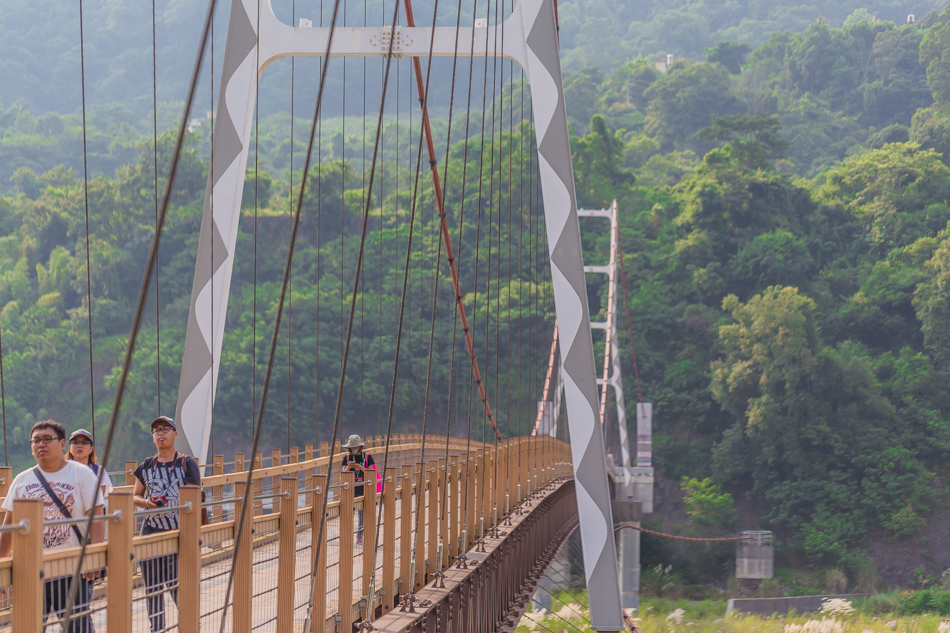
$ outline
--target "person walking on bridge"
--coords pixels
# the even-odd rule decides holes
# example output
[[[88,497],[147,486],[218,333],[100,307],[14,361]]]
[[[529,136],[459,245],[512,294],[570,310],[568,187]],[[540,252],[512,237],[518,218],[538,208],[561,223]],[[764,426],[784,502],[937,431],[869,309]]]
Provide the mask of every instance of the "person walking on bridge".
[[[365,444],[359,436],[354,434],[349,437],[343,448],[347,450],[342,462],[342,469],[355,472],[355,482],[354,497],[359,498],[364,495],[364,487],[365,473],[369,470],[377,470],[373,456],[363,452]],[[362,544],[363,534],[363,510],[361,505],[357,512],[358,524],[356,540],[356,544]]]
[[[151,422],[152,438],[157,450],[155,455],[144,460],[134,471],[135,481],[133,493],[133,503],[139,507],[149,509],[179,506],[179,488],[186,484],[200,485],[200,474],[197,462],[192,458],[177,452],[175,442],[178,434],[174,421],[166,416],[160,416]],[[177,605],[178,553],[173,553],[142,560],[140,567],[146,591],[146,604],[152,632],[165,631],[165,588],[169,589]],[[143,521],[142,535],[179,529],[179,518],[177,510],[148,515]]]
[[[14,499],[38,499],[44,502],[44,522],[87,516],[92,513],[102,514],[103,504],[97,490],[97,478],[87,466],[63,458],[66,448],[66,432],[62,424],[53,420],[43,420],[35,423],[30,432],[30,442],[33,456],[37,465],[20,473],[14,480],[2,507],[6,512],[3,522],[5,526],[12,524]],[[99,577],[99,571],[81,574],[70,623],[67,633],[92,633],[92,622],[89,613],[89,583]],[[43,529],[43,546],[44,552],[80,546],[85,534],[86,522],[76,525],[45,525]],[[66,609],[71,582],[71,575],[44,580],[44,622],[51,613],[62,619]],[[5,531],[0,537],[0,557],[10,556],[12,548],[12,534]],[[92,526],[90,543],[101,543],[104,539],[105,522],[97,521]]]

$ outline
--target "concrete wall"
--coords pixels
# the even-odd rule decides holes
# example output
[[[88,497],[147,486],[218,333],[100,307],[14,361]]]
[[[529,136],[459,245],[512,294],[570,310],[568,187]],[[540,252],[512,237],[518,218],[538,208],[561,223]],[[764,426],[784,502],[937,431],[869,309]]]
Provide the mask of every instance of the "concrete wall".
[[[866,597],[866,594],[842,594],[836,595],[802,596],[796,597],[729,599],[727,606],[727,614],[734,611],[743,613],[767,616],[774,614],[784,614],[793,610],[799,614],[817,612],[821,607],[822,602],[827,599],[838,598],[852,600]]]

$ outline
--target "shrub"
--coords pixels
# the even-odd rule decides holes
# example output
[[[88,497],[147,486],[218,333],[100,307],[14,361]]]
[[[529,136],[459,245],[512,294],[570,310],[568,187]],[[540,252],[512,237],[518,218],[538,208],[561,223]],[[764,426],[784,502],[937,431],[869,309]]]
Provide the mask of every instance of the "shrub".
[[[826,572],[825,577],[825,587],[827,592],[833,594],[843,594],[847,589],[847,577],[843,571],[839,569],[831,569]]]

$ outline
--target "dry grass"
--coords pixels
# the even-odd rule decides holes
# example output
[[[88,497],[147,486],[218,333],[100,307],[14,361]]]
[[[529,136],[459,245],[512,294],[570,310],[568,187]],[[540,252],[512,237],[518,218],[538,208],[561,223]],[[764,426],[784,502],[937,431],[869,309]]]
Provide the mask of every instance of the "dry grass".
[[[774,616],[769,618],[747,615],[718,616],[709,614],[690,615],[690,610],[679,607],[672,610],[663,610],[648,606],[634,619],[642,633],[950,633],[950,623],[939,616],[918,616],[908,617],[872,616],[853,613],[835,616],[819,614],[792,617]],[[562,606],[556,613],[544,612],[528,612],[520,623],[515,633],[543,632],[562,633],[592,632],[585,619],[589,619],[589,612],[579,604],[572,604],[573,611]]]

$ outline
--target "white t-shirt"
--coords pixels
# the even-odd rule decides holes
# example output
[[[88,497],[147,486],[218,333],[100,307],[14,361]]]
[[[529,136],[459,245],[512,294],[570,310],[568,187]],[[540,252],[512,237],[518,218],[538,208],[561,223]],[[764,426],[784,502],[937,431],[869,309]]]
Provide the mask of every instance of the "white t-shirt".
[[[97,479],[89,467],[73,461],[66,461],[64,467],[55,472],[42,471],[44,476],[52,489],[69,511],[73,518],[79,518],[87,515],[97,502],[101,504],[100,494],[97,490]],[[57,506],[49,497],[32,468],[20,473],[14,480],[2,506],[3,510],[12,512],[14,499],[40,499],[44,501],[44,521],[60,520],[64,518]],[[73,547],[82,545],[70,525],[57,525],[44,527],[44,551]],[[77,526],[81,533],[85,534],[86,525],[82,523]]]

